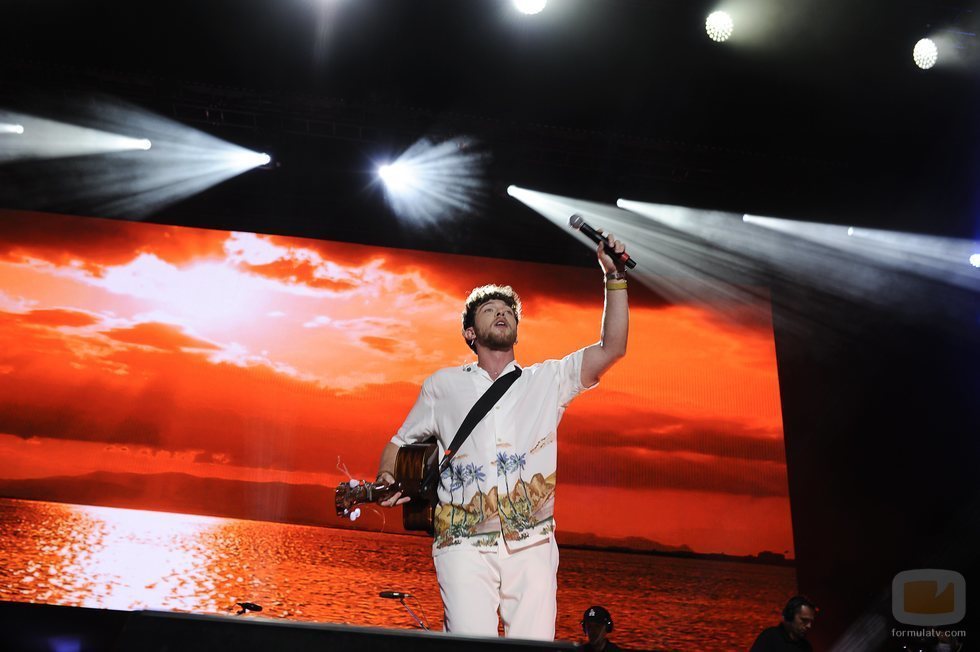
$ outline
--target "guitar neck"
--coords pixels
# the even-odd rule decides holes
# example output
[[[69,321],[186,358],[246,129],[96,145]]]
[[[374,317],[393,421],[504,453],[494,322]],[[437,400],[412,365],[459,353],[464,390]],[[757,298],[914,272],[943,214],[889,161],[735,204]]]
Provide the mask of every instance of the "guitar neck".
[[[368,483],[358,483],[352,487],[350,482],[341,482],[335,491],[335,506],[337,516],[355,519],[359,516],[354,507],[359,504],[380,502],[399,491],[412,499],[403,506],[403,523],[406,530],[432,532],[436,488],[434,483],[426,491],[422,491],[422,482],[428,470],[436,464],[438,456],[438,448],[435,442],[405,445],[400,448],[396,457],[394,475],[397,481],[391,484],[382,482]]]
[[[347,482],[339,484],[335,494],[335,500],[336,512],[338,516],[348,516],[355,505],[366,503],[375,503],[383,501],[401,489],[401,485],[397,482],[390,484],[383,482],[368,483],[362,482],[353,487]]]
[[[395,493],[401,490],[400,483],[396,482],[390,484],[383,482],[376,482],[374,483],[361,483],[364,490],[365,498],[362,502],[380,502],[386,499]]]

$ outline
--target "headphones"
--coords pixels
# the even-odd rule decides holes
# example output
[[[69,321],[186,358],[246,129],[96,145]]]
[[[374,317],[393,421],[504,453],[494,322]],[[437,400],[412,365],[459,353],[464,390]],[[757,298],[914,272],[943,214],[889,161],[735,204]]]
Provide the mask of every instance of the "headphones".
[[[585,611],[581,623],[584,633],[588,636],[587,622],[600,622],[605,624],[606,633],[611,633],[613,630],[613,622],[611,616],[607,610],[600,606],[593,606]]]

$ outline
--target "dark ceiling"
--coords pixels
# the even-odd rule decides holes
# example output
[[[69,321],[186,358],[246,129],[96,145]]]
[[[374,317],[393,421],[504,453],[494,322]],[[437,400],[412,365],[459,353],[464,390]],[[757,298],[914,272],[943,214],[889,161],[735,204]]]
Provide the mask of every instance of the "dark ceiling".
[[[259,117],[227,136],[277,155],[279,178],[232,182],[165,216],[216,215],[234,206],[240,219],[256,211],[258,191],[273,194],[279,215],[309,221],[320,193],[345,212],[366,201],[364,176],[371,160],[431,133],[476,135],[493,151],[492,197],[485,213],[514,212],[500,192],[509,183],[612,203],[620,197],[975,238],[980,220],[978,98],[980,50],[973,35],[979,17],[962,6],[904,0],[736,1],[736,36],[758,29],[751,42],[714,43],[704,35],[704,17],[716,6],[702,0],[554,0],[536,17],[517,14],[510,0],[177,0],[154,2],[18,0],[4,3],[0,34],[1,72],[8,81],[0,102],[42,111],[53,92],[62,98],[87,89],[108,92],[188,122],[208,124],[222,136],[230,127],[202,111],[214,105]],[[358,122],[376,136],[326,141],[290,132],[283,116]],[[921,71],[911,61],[911,48],[917,39],[940,29],[952,37],[960,64]],[[9,173],[0,201],[16,205],[18,196]],[[372,239],[365,234],[311,230],[310,235]],[[384,216],[365,221],[375,232],[385,230]]]

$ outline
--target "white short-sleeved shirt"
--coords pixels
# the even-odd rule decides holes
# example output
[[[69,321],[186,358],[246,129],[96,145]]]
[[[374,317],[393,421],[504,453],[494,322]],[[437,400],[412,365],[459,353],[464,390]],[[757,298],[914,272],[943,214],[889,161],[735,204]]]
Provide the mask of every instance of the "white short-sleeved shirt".
[[[581,383],[582,349],[559,360],[550,360],[521,369],[523,373],[471,433],[458,452],[440,482],[435,521],[434,556],[462,545],[485,550],[495,550],[502,534],[510,550],[524,548],[548,538],[555,529],[554,514],[557,456],[557,428],[566,407],[585,388]],[[441,458],[469,410],[490,386],[492,382],[488,374],[474,362],[463,366],[441,369],[425,380],[418,399],[403,425],[391,441],[399,446],[420,442],[432,437],[437,439]],[[507,373],[516,366],[513,361],[500,374]]]

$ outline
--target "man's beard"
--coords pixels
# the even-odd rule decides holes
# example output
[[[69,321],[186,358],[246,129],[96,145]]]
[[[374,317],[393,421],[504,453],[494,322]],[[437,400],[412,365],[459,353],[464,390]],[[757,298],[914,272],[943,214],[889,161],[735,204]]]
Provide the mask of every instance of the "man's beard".
[[[510,329],[502,332],[491,326],[486,332],[477,332],[477,343],[488,349],[498,351],[506,351],[511,349],[517,341],[517,332],[516,328]]]

